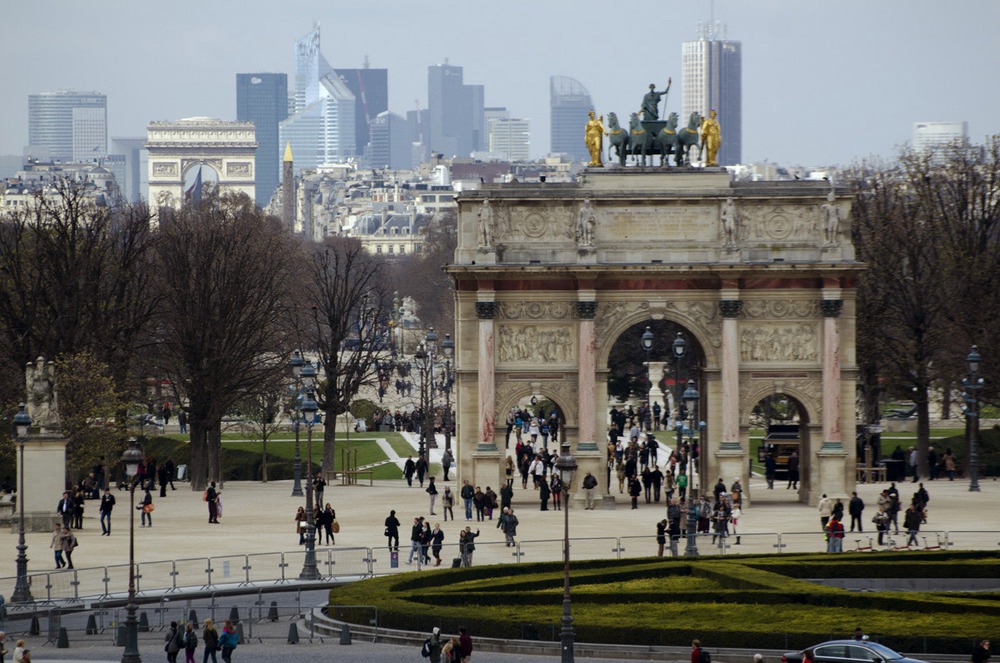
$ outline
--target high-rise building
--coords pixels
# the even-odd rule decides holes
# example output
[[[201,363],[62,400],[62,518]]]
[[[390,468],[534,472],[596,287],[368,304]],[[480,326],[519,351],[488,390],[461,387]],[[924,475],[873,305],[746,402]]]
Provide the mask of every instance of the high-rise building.
[[[467,156],[482,147],[485,133],[483,114],[485,93],[483,85],[465,85],[463,81],[463,67],[449,65],[446,60],[445,64],[428,66],[428,107],[429,129],[425,138],[431,152],[440,153],[447,157],[456,156]]]
[[[394,170],[409,170],[412,166],[412,143],[407,122],[403,117],[385,110],[376,116],[370,124],[370,141],[366,150],[369,164],[374,168],[383,168],[388,167]]]
[[[357,151],[360,155],[369,143],[369,125],[378,115],[388,110],[388,100],[387,69],[370,69],[367,65],[360,69],[333,69],[335,73],[353,94],[355,98],[355,143]]]
[[[295,84],[292,111],[298,112],[319,99],[321,94],[320,81],[333,70],[320,51],[320,28],[317,23],[310,32],[295,42]]]
[[[570,77],[558,75],[550,77],[550,111],[551,153],[570,155],[574,161],[589,161],[589,154],[584,141],[584,131],[588,118],[588,112],[594,108],[588,91],[580,82]]]
[[[722,139],[718,159],[719,165],[733,165],[741,162],[741,42],[726,39],[724,26],[713,21],[699,25],[699,38],[695,41],[684,42],[682,46],[682,111],[680,119],[681,126],[685,124],[693,111],[708,117],[710,110],[717,110]]]
[[[341,80],[332,72],[320,81],[318,99],[279,123],[279,145],[290,145],[295,158],[294,163],[296,175],[302,170],[315,168],[321,164],[342,162],[356,156],[355,131],[355,97]]]
[[[282,148],[279,141],[279,123],[287,118],[288,102],[288,86],[287,75],[282,73],[246,73],[237,75],[237,121],[255,123],[258,146],[255,158],[255,201],[260,206],[267,205],[278,186]]]
[[[107,129],[107,95],[96,92],[59,91],[29,95],[29,151],[34,157],[56,161],[90,161],[107,153],[108,134]]]
[[[130,202],[137,202],[144,197],[143,185],[148,186],[146,155],[144,146],[146,138],[112,138],[111,152],[106,167],[113,172],[123,197]]]
[[[968,134],[967,121],[959,122],[917,122],[913,124],[912,143],[913,150],[919,152],[934,152],[939,151],[954,141],[967,138]]]
[[[499,155],[505,160],[509,162],[530,160],[530,136],[529,121],[525,119],[511,118],[493,118],[488,121],[489,149],[491,153]]]

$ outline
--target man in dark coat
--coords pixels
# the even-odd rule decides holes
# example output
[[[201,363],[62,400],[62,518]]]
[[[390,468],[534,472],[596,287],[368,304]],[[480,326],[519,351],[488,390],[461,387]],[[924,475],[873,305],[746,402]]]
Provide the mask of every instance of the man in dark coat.
[[[853,532],[857,523],[859,533],[863,531],[862,521],[861,517],[865,506],[863,501],[858,495],[854,491],[847,507],[851,518],[850,531]]]

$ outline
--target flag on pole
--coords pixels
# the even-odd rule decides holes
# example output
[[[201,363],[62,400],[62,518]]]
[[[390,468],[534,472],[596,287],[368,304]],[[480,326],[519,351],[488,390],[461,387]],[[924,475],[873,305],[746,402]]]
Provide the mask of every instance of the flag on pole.
[[[185,202],[190,203],[197,204],[201,202],[202,192],[202,170],[200,165],[198,172],[194,182],[190,188],[185,193]]]

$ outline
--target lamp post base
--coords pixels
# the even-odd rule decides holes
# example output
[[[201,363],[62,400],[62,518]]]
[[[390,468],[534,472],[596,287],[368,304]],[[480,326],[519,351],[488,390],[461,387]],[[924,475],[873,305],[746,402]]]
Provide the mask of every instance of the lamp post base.
[[[315,529],[313,525],[309,525],[306,533],[305,554],[304,564],[299,576],[299,580],[319,580],[321,577],[317,563],[315,549]]]
[[[136,612],[136,605],[130,601],[127,607],[127,616],[125,626],[125,649],[121,659],[121,663],[141,663],[141,656],[138,649],[138,634]]]
[[[27,575],[27,566],[28,560],[25,553],[26,553],[27,546],[24,541],[23,525],[20,534],[20,541],[17,547],[18,552],[16,563],[16,581],[15,588],[11,596],[11,603],[33,603],[34,599],[31,593]]]

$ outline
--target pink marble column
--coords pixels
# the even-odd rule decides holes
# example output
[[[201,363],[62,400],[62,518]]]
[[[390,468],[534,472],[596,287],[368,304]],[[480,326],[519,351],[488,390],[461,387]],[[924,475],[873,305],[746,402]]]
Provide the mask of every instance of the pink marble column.
[[[478,395],[479,428],[477,441],[479,450],[495,449],[495,378],[494,374],[495,360],[494,321],[496,310],[496,303],[491,301],[476,302],[476,309],[479,326]]]
[[[840,397],[841,387],[840,361],[839,319],[843,302],[838,299],[823,299],[821,303],[821,310],[824,317],[824,337],[822,373],[823,449],[842,449],[841,412],[841,401]]]
[[[595,406],[596,344],[595,327],[596,301],[578,301],[576,305],[579,321],[578,400],[578,450],[597,450],[595,435],[595,425],[596,419]]]
[[[722,356],[721,371],[722,393],[722,427],[720,445],[720,450],[739,450],[739,358],[738,321],[743,301],[735,299],[724,299],[719,302],[720,313],[722,317]]]

